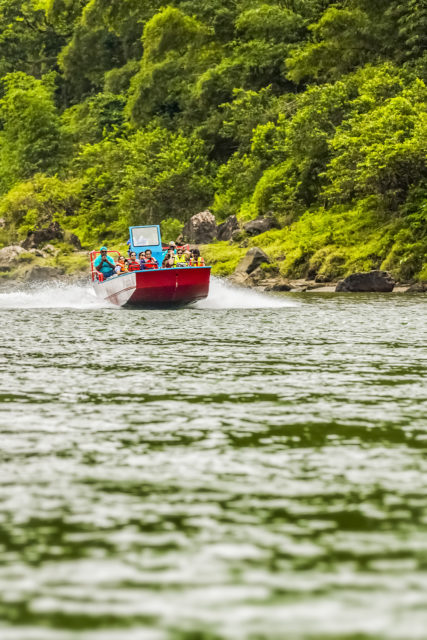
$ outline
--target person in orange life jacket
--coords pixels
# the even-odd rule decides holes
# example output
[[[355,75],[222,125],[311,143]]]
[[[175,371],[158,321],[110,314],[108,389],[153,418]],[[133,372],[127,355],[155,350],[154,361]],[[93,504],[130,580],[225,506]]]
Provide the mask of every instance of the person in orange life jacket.
[[[191,260],[190,262],[191,266],[205,266],[205,262],[203,258],[201,257],[200,252],[198,248],[196,248],[192,250],[192,255]]]
[[[152,253],[150,249],[145,250],[145,258],[143,263],[141,260],[141,268],[144,269],[158,269],[158,265],[157,261],[152,255]]]
[[[131,252],[130,256],[130,260],[128,266],[128,271],[130,272],[137,271],[141,269],[140,263],[136,258],[136,254],[135,252]]]
[[[127,271],[127,267],[125,259],[123,256],[119,256],[117,264],[115,268],[115,273],[118,274],[123,273]]]

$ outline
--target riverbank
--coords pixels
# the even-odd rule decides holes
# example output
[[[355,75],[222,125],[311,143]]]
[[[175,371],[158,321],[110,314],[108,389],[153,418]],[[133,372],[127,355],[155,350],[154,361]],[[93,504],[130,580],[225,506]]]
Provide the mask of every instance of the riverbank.
[[[212,264],[212,274],[225,279],[234,285],[240,288],[272,293],[288,292],[303,293],[308,292],[331,293],[335,292],[339,279],[323,281],[321,277],[312,278],[284,277],[277,262],[272,260],[258,247],[247,248],[223,243],[214,243],[200,246],[208,264]],[[0,291],[7,291],[17,286],[30,285],[41,282],[61,282],[68,284],[85,282],[89,275],[89,251],[73,249],[62,242],[61,246],[49,244],[42,248],[26,250],[17,244],[0,249]],[[396,281],[392,293],[427,293],[427,282],[419,281],[402,282]],[[111,243],[120,249],[124,249],[122,245]]]

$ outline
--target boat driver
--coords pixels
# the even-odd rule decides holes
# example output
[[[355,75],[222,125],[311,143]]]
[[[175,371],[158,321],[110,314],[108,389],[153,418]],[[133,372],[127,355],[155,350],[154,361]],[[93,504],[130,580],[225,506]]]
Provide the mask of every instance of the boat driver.
[[[102,274],[104,279],[108,278],[115,275],[115,262],[111,257],[107,255],[108,250],[106,246],[102,246],[100,249],[100,255],[96,258],[94,262],[94,266],[97,271]]]

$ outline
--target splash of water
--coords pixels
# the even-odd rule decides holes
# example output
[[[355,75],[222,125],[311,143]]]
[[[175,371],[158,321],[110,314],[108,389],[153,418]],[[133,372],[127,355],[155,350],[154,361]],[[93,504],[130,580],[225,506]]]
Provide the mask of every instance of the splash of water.
[[[213,277],[211,279],[209,295],[207,299],[199,302],[195,306],[199,309],[247,309],[270,308],[280,308],[284,307],[295,306],[296,303],[288,299],[287,300],[279,296],[266,294],[236,286],[224,280]]]
[[[95,293],[90,285],[67,285],[59,283],[45,283],[30,287],[19,288],[5,292],[0,294],[0,309],[53,309],[58,308],[89,309],[107,305],[96,297]]]
[[[105,307],[113,307],[109,303],[98,298],[90,285],[55,283],[45,283],[35,286],[22,288],[0,293],[0,309],[53,309],[57,308],[86,309]],[[221,279],[212,277],[209,295],[207,299],[196,303],[195,307],[199,309],[240,309],[279,308],[289,306],[294,306],[295,303],[277,296],[264,294],[232,285]]]

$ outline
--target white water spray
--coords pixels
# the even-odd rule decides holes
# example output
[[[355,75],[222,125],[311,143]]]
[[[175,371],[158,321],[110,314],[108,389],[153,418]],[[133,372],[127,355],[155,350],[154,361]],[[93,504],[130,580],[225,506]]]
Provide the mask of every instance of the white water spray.
[[[296,303],[288,299],[279,296],[266,294],[236,286],[224,280],[212,276],[210,286],[210,290],[208,298],[195,304],[197,309],[247,309],[270,308],[280,308],[284,307],[295,306]]]
[[[96,297],[95,293],[90,285],[68,285],[59,283],[45,283],[30,287],[20,287],[0,294],[0,309],[59,309],[63,308],[78,309],[95,309],[104,306],[111,306]]]
[[[115,308],[109,303],[97,298],[90,284],[86,285],[68,285],[61,283],[45,283],[37,286],[17,288],[0,294],[0,309],[78,309]],[[201,309],[242,309],[277,308],[295,306],[295,302],[278,296],[270,295],[234,286],[224,280],[212,277],[208,299],[195,303],[194,308]]]

